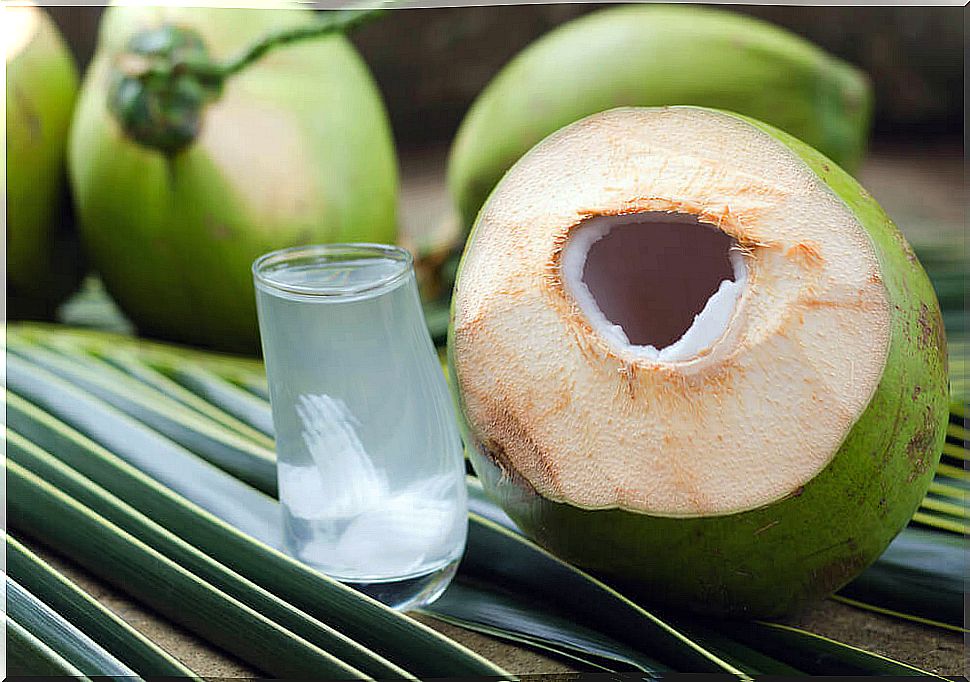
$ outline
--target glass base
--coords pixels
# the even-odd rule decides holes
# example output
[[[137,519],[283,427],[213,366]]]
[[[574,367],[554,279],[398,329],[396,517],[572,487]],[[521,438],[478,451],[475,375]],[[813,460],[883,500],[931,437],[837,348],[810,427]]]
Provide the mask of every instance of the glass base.
[[[457,559],[431,572],[398,580],[389,580],[366,582],[340,581],[344,584],[373,598],[396,610],[403,611],[417,609],[432,603],[445,591],[457,571],[459,560]]]

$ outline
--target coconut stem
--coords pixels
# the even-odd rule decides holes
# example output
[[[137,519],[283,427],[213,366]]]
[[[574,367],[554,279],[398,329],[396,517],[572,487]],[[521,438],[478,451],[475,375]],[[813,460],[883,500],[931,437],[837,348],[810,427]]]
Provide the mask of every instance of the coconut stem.
[[[186,68],[202,78],[223,80],[243,70],[275,48],[336,33],[346,33],[374,20],[385,13],[385,9],[370,9],[366,10],[332,10],[327,12],[324,19],[315,24],[284,29],[266,36],[247,48],[237,56],[221,64],[204,61],[185,64]]]
[[[118,57],[108,105],[129,137],[140,144],[172,157],[192,144],[201,129],[203,110],[208,103],[218,98],[226,81],[278,47],[352,30],[381,16],[386,9],[330,10],[319,22],[281,30],[264,36],[233,58],[221,63],[210,58],[201,37],[189,28],[167,25],[135,35],[130,42],[128,51]]]

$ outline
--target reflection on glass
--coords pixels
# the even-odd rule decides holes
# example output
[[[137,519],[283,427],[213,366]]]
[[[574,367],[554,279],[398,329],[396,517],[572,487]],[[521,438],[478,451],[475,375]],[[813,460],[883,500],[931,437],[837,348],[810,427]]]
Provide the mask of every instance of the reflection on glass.
[[[464,547],[467,524],[463,458],[452,403],[422,314],[410,257],[401,249],[372,245],[331,245],[291,249],[266,255],[254,264],[261,337],[270,388],[277,443],[279,485],[289,550],[296,558],[397,608],[414,608],[435,598],[450,581]]]

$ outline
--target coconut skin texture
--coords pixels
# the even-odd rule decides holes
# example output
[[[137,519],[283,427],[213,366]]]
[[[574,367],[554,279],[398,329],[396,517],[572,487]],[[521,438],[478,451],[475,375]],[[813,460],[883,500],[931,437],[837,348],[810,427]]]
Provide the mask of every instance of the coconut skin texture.
[[[462,123],[449,156],[448,185],[465,227],[470,226],[492,188],[519,157],[549,134],[570,123],[597,112],[621,106],[697,105],[734,111],[763,120],[804,140],[852,172],[863,156],[870,127],[872,96],[868,78],[860,71],[792,33],[759,20],[729,12],[688,6],[632,5],[601,10],[565,24],[530,45],[505,66],[476,99]]]
[[[65,150],[69,124],[78,86],[78,79],[74,61],[55,25],[43,10],[32,6],[4,8],[4,18],[30,35],[9,36],[6,66],[7,183],[7,254],[8,318],[52,319],[57,306],[78,285],[82,272],[82,263],[71,219],[65,167]]]
[[[257,320],[250,267],[255,258],[268,251],[306,243],[396,241],[397,168],[390,128],[383,102],[366,65],[345,37],[330,36],[277,48],[228,80],[219,96],[203,108],[200,133],[188,147],[171,156],[131,140],[108,108],[109,90],[117,61],[134,33],[169,23],[197,31],[214,59],[227,60],[272,31],[315,22],[313,12],[168,6],[115,6],[105,11],[96,55],[84,81],[70,139],[69,168],[85,246],[111,294],[143,334],[232,351],[255,352],[258,348]]]
[[[529,537],[563,558],[602,576],[646,600],[711,614],[746,617],[774,617],[790,613],[839,589],[875,560],[909,520],[926,491],[941,453],[947,415],[946,341],[939,309],[931,284],[906,240],[876,202],[854,179],[823,155],[779,129],[739,115],[687,107],[642,111],[646,115],[660,111],[688,111],[690,116],[727,117],[770,139],[813,174],[849,210],[871,240],[889,307],[889,336],[884,367],[863,411],[849,428],[837,451],[816,475],[778,500],[734,513],[677,516],[650,514],[625,508],[592,509],[543,496],[510,463],[506,450],[518,444],[496,440],[495,423],[469,406],[467,370],[476,363],[459,344],[454,313],[449,338],[449,363],[469,458],[485,488]],[[635,118],[637,110],[610,111],[565,128],[535,149],[530,156],[600,117]],[[469,282],[462,283],[463,270],[482,218],[470,237],[456,285],[453,311],[461,307]],[[520,436],[534,444],[542,441],[529,433],[528,415],[522,415]],[[670,458],[689,457],[692,453],[671,451]],[[489,202],[504,193],[500,183]],[[582,400],[582,391],[573,391],[571,400]],[[495,404],[503,404],[506,396],[494,395]],[[770,399],[773,386],[764,386],[765,397]],[[541,454],[554,462],[555,451]],[[824,395],[816,409],[826,410]],[[535,367],[549,366],[539,359]]]

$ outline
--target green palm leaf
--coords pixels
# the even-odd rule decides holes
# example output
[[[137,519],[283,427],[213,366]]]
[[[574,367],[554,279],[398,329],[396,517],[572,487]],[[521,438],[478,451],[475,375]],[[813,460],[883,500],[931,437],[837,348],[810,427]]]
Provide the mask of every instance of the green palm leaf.
[[[198,679],[194,673],[48,565],[14,538],[6,535],[6,563],[9,576],[34,593],[43,595],[45,603],[84,633],[99,643],[120,661],[141,676],[184,677]]]
[[[202,398],[172,379],[165,373],[143,362],[135,352],[125,350],[109,354],[103,358],[92,353],[91,357],[98,357],[146,385],[168,397],[176,400],[186,406],[239,434],[261,444],[266,444],[265,434],[233,416],[213,403]],[[73,347],[69,357],[84,357],[83,352]],[[270,439],[269,447],[273,447]]]
[[[272,499],[205,461],[198,458],[193,453],[88,393],[41,368],[14,355],[7,355],[7,386],[10,391],[29,400],[37,406],[162,483],[193,499],[199,495],[211,501],[211,512],[241,527],[258,540],[271,543],[278,543],[279,513]],[[37,421],[25,417],[16,407],[24,405],[12,398],[7,417],[14,429],[51,452],[58,452],[58,441],[51,442],[52,431],[43,429],[44,418]]]
[[[754,637],[745,639],[735,635],[736,622],[706,628],[695,619],[679,615],[666,614],[662,617],[666,624],[726,662],[752,675],[774,674],[789,675],[802,671],[810,674],[843,675],[849,663],[863,669],[868,665],[869,674],[914,675],[910,666],[874,654],[866,659],[867,652],[801,631],[788,633],[787,637],[797,645],[786,651],[776,648],[761,648]],[[501,564],[503,573],[520,572],[526,582],[533,577],[526,591],[562,588],[562,594],[573,594],[577,587],[546,579],[554,572],[528,564],[521,568],[509,559],[513,552],[488,546],[487,551],[469,553],[469,557],[497,557],[493,560]],[[490,519],[489,523],[524,542],[510,519],[486,497],[480,483],[468,482],[469,506],[474,515],[480,514]],[[946,567],[951,580],[942,594],[935,595],[936,604],[944,603],[951,609],[962,604],[962,575],[959,579],[960,590],[959,597],[951,590],[957,586],[955,568],[963,560],[961,554],[951,549],[945,558],[950,562]],[[863,576],[869,584],[892,569],[892,562],[882,567],[878,562]],[[934,580],[933,559],[926,558],[920,577],[927,582]],[[870,590],[869,596],[881,596],[892,587],[882,584],[882,590]],[[773,631],[767,631],[766,640],[780,637]],[[900,558],[902,553],[894,550],[890,554],[891,559]],[[907,537],[916,530],[907,529],[901,537]],[[612,619],[613,612],[602,614],[603,619]],[[594,580],[576,569],[568,567],[590,580]],[[923,609],[933,609],[933,602],[929,602]],[[474,538],[470,527],[469,546]],[[928,591],[918,595],[925,599]],[[769,627],[773,624],[762,624],[758,627]],[[555,586],[543,588],[542,583]]]
[[[569,656],[592,667],[609,670],[637,669],[652,674],[667,668],[756,674],[831,671],[839,675],[851,670],[913,675],[910,667],[799,630],[771,631],[767,639],[788,639],[788,648],[768,650],[753,640],[746,642],[730,628],[697,630],[673,616],[660,619],[592,578],[540,550],[515,532],[510,520],[471,482],[469,488],[472,512],[468,551],[453,590],[429,610],[444,619]],[[250,425],[270,419],[258,363],[235,363],[194,353],[184,358],[162,344],[150,344],[148,352],[132,351],[132,344],[114,346],[89,332],[71,337],[75,347],[63,356],[93,353],[153,390],[139,366],[172,380],[211,409],[193,410],[228,432],[231,418]],[[130,480],[119,482],[118,462],[111,452],[99,452],[96,468],[113,458],[112,467],[92,474],[91,456],[68,455],[70,464],[133,505],[231,568],[246,541],[230,534],[237,553],[217,545],[225,541],[213,528],[192,530],[194,514],[214,520],[192,504],[193,514],[172,511],[163,487],[152,481],[149,490],[133,491]],[[862,605],[893,612],[898,606],[903,616],[945,623],[951,617],[943,612],[963,600],[945,589],[926,608],[931,618],[921,616],[894,596],[904,591],[912,556],[899,554],[895,564],[892,545],[886,555],[856,582],[868,588],[865,594],[844,597]],[[34,429],[25,435],[65,459],[65,445],[90,451],[98,447],[28,403],[11,394],[11,421],[18,430]],[[96,431],[50,395],[71,387],[30,363],[22,363],[20,381],[11,387],[83,431]],[[128,461],[210,511],[250,533],[245,516],[224,507],[205,489],[189,485],[178,466],[161,478],[116,440],[108,448]],[[923,514],[932,514],[951,522],[965,519],[952,505],[965,505],[965,482],[945,470]],[[113,424],[126,417],[75,386],[72,396]],[[932,563],[915,569],[930,580],[949,570]],[[252,572],[246,576],[306,611],[306,605],[261,582]],[[246,421],[226,396],[244,399],[249,414]],[[184,457],[195,458],[190,449],[163,438]],[[189,375],[219,379],[216,383],[185,380]],[[124,368],[112,358],[123,352],[127,354]],[[581,595],[564,606],[561,595]],[[896,583],[882,579],[880,572],[895,575]],[[236,449],[235,457],[251,457],[244,449]],[[280,543],[271,533],[264,540],[270,544]],[[912,537],[910,528],[896,542]],[[160,507],[167,520],[154,516]],[[37,329],[32,329],[33,339],[42,338]],[[223,398],[213,398],[221,388]],[[265,547],[273,557],[282,556]],[[229,415],[220,421],[211,417]],[[775,628],[765,624],[750,627]]]
[[[69,457],[68,463],[82,468],[82,472],[90,474],[92,463],[99,460],[90,456],[94,443],[81,441],[80,434],[72,434],[70,429],[15,394],[9,394],[8,399],[9,420],[14,429],[29,433],[29,437],[62,458]],[[686,669],[740,673],[659,621],[616,593],[610,597],[626,614],[627,627],[651,635],[638,643],[649,648],[659,648],[670,660]],[[181,454],[180,465],[165,471],[165,483],[216,514],[225,513],[224,504],[220,506],[204,488],[189,485],[184,479],[192,475],[182,463],[193,456],[186,451]],[[68,387],[57,385],[58,381],[38,368],[19,365],[14,361],[11,373],[11,389],[20,390],[31,378],[33,388],[32,397],[48,395],[40,387],[64,393]],[[514,546],[527,544],[525,539],[496,527],[490,529],[486,520],[480,520],[472,525],[470,547],[476,537],[491,538],[491,542]],[[117,489],[117,472],[103,474],[94,478],[126,500],[141,499],[152,496],[133,490],[131,486]],[[532,561],[539,561],[543,571],[556,568],[566,577],[576,570],[534,547]],[[86,409],[106,419],[121,417],[103,405],[99,406],[96,398],[88,396],[84,403]],[[198,526],[192,518],[171,529],[179,535],[191,540],[198,532]],[[158,491],[154,490],[154,500],[143,511],[166,525],[159,513],[167,513],[162,507],[171,506],[157,500]],[[248,515],[229,512],[224,519],[248,533]],[[598,613],[598,588],[586,595],[586,609],[589,614]],[[500,556],[503,550],[484,547],[473,555]],[[82,400],[83,392],[72,386],[68,392],[77,402]],[[144,459],[124,457],[135,467],[141,468]],[[209,548],[214,546],[216,538],[210,538],[197,546]],[[235,497],[234,502],[242,507],[248,504],[245,498]],[[577,588],[588,586],[584,579],[573,581]],[[495,574],[492,579],[507,580],[508,576]],[[532,580],[537,577],[535,566],[524,569],[533,572]],[[277,537],[270,542],[278,547],[281,540]],[[75,454],[79,447],[89,453]],[[274,510],[273,518],[279,519],[278,510]],[[106,451],[99,459],[105,460]],[[48,400],[46,407],[54,401]]]
[[[241,480],[264,489],[270,494],[275,494],[275,458],[270,440],[267,446],[259,445],[216,424],[174,400],[136,380],[105,362],[86,356],[68,358],[35,345],[27,345],[13,337],[9,350],[26,360],[72,383],[165,436],[178,442],[188,449]]]
[[[30,322],[17,324],[9,329],[11,333],[25,340],[35,342],[48,342],[56,338],[59,343],[69,343],[86,352],[98,355],[130,351],[152,366],[182,366],[185,362],[204,367],[231,380],[241,377],[249,378],[262,372],[261,362],[254,359],[145,339],[118,333],[48,323]]]
[[[309,616],[227,568],[73,470],[15,433],[8,431],[8,457],[120,528],[190,571],[213,587],[225,593],[314,645],[375,678],[401,678],[413,676],[358,644],[327,625]],[[347,672],[341,668],[335,672]]]
[[[106,677],[112,679],[122,679],[136,676],[135,672],[126,666],[92,639],[7,575],[5,579],[7,615],[46,644],[61,657],[84,675]]]
[[[75,430],[16,395],[8,392],[8,419],[13,429],[22,434],[29,432],[30,441],[41,444],[58,459],[188,543],[205,551],[211,558],[310,616],[318,616],[363,646],[422,677],[442,677],[468,675],[509,677],[507,673],[484,659],[424,626],[318,573],[234,527],[140,471],[144,461],[136,461],[133,466]],[[224,511],[219,493],[197,486],[181,485],[176,480],[175,485],[189,491],[195,500]],[[242,523],[251,517],[247,514],[230,512],[228,517]],[[252,502],[246,497],[236,497],[231,504],[244,506]],[[271,500],[270,514],[279,521],[279,510]],[[279,543],[279,526],[275,526],[273,542]],[[175,471],[166,473],[176,479],[179,474]],[[193,476],[186,467],[185,477]]]
[[[964,594],[966,574],[966,538],[912,527],[904,530],[891,544],[879,560],[839,592],[839,596],[860,604],[864,609],[872,605],[878,610],[933,624],[939,623],[964,630]]]
[[[564,595],[569,595],[564,615],[573,621],[598,632],[678,670],[694,672],[717,672],[743,676],[747,672],[737,668],[685,635],[669,624],[596,579],[540,548],[519,534],[472,512],[470,519],[467,551],[459,571],[459,580],[500,586],[532,601],[541,603],[554,614],[558,611],[551,605],[562,604]],[[436,610],[433,604],[428,610],[433,614]],[[515,626],[514,622],[506,621],[508,627]]]
[[[93,573],[112,583],[165,616],[237,656],[270,676],[283,677],[325,677],[331,679],[365,679],[366,675],[299,637],[213,586],[17,463],[8,459],[6,463],[9,520],[13,527],[32,537],[53,545]]]
[[[945,679],[922,669],[788,625],[761,622],[747,623],[733,623],[723,625],[733,638],[757,647],[761,651],[797,665],[811,675],[844,677],[877,675],[900,676],[916,676],[941,679]]]
[[[272,446],[274,430],[271,414],[265,409],[265,401],[237,385],[204,368],[189,366],[175,370],[173,377],[178,383],[208,403],[214,405],[263,434]]]
[[[548,651],[574,660],[591,668],[612,672],[637,671],[653,676],[672,671],[669,667],[633,648],[596,630],[578,623],[565,612],[554,609],[541,602],[482,581],[476,581],[460,576],[433,605],[422,611],[442,621],[486,634]]]
[[[85,676],[70,663],[36,636],[6,614],[5,618],[6,630],[6,669],[9,677],[24,676],[47,676],[56,678],[63,677],[73,678],[77,680],[88,680]]]

